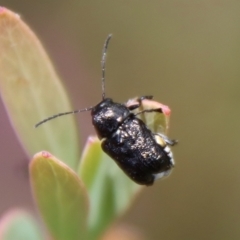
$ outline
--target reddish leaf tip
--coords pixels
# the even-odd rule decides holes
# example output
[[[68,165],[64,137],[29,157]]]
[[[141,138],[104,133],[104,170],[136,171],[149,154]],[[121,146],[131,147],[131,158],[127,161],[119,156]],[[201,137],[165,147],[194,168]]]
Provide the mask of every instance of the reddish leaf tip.
[[[4,13],[6,10],[6,8],[5,7],[1,7],[0,5],[0,14]]]
[[[45,158],[49,158],[53,156],[48,152],[46,151],[42,151],[42,156]]]
[[[170,108],[168,106],[164,105],[162,105],[162,112],[165,114],[163,115],[170,116],[171,112]]]
[[[96,142],[96,140],[98,140],[97,136],[89,136],[87,140],[87,143],[90,144]]]
[[[171,110],[168,106],[158,102],[154,101],[155,100],[144,99],[143,102],[144,103],[145,103],[147,107],[148,105],[153,107],[154,108],[161,108],[164,115],[166,116],[170,116],[171,112]]]
[[[5,14],[9,17],[16,17],[18,20],[20,17],[21,16],[17,14],[4,7],[0,6],[0,15],[4,15]]]
[[[49,158],[54,157],[52,154],[46,151],[42,151],[37,153],[33,156],[33,159],[40,158],[38,157],[43,158],[41,157],[45,158]]]

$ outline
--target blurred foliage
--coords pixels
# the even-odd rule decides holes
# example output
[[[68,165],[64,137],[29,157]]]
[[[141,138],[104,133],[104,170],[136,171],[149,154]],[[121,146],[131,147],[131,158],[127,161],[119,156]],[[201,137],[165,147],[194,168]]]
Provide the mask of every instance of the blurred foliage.
[[[79,145],[77,129],[76,125],[72,118],[68,120],[68,129],[63,123],[57,121],[53,124],[44,125],[41,131],[33,130],[34,125],[41,119],[45,118],[51,114],[60,112],[63,109],[71,109],[70,103],[65,91],[58,77],[55,72],[51,63],[41,44],[32,31],[23,23],[18,15],[4,8],[0,8],[0,47],[1,51],[0,64],[0,93],[9,115],[12,124],[16,131],[23,146],[26,150],[29,156],[43,149],[53,152],[63,159],[68,159],[67,164],[71,167],[76,169],[79,156]],[[55,136],[60,141],[54,141]],[[57,99],[57,101],[52,100]]]
[[[58,154],[66,157],[65,164],[48,152],[42,151],[34,155],[29,168],[31,185],[34,197],[49,233],[50,238],[58,240],[98,240],[106,233],[106,238],[113,233],[106,231],[114,221],[128,209],[134,198],[141,188],[126,176],[108,156],[101,150],[101,142],[95,137],[89,138],[80,161],[79,176],[75,173],[77,163],[73,160],[79,159],[75,144],[70,144],[77,139],[77,130],[74,124],[63,131],[61,125],[55,124],[53,130],[46,131],[42,130],[39,135],[34,136],[33,129],[29,127],[33,122],[36,116],[40,116],[49,110],[57,112],[57,104],[51,104],[50,99],[43,94],[47,88],[49,96],[57,90],[57,95],[63,102],[62,106],[69,105],[65,92],[46,54],[39,41],[18,15],[0,6],[0,29],[2,34],[0,38],[0,47],[3,51],[0,57],[0,67],[2,71],[0,76],[1,94],[4,103],[15,131],[21,143],[26,150],[30,154],[40,148],[50,149]],[[0,226],[0,234],[4,240],[41,238],[33,219],[21,210],[14,210],[3,217]],[[163,112],[156,112],[147,117],[143,112],[142,116],[147,125],[154,129],[160,125],[163,133],[167,130],[170,113],[170,109],[162,104],[149,100],[144,100],[140,110],[156,108],[162,108]],[[136,239],[137,233],[127,230],[125,239]],[[118,239],[125,235],[125,231],[118,232],[116,227],[114,236]],[[65,146],[63,142],[69,143],[69,148]],[[45,120],[35,125],[38,126],[46,121]]]
[[[134,223],[142,229],[146,230],[151,239],[218,239],[240,239],[239,192],[240,175],[239,150],[239,103],[240,71],[239,67],[240,55],[239,42],[240,2],[233,0],[196,0],[148,1],[142,0],[120,1],[97,1],[77,0],[69,2],[64,0],[32,1],[2,0],[1,4],[11,8],[22,15],[40,35],[56,64],[58,71],[66,80],[66,85],[77,108],[93,105],[101,98],[100,77],[100,63],[102,40],[110,33],[114,33],[107,63],[107,95],[121,102],[138,95],[152,94],[156,100],[168,104],[173,111],[170,134],[179,140],[179,146],[174,149],[176,164],[175,171],[168,180],[157,184],[145,191],[125,219]],[[10,158],[17,158],[13,151],[6,148],[4,131],[7,125],[2,123],[1,132],[2,140],[1,151],[6,166]],[[83,138],[93,132],[88,114],[79,117],[80,126],[84,125]],[[9,184],[9,194],[22,203],[18,189],[22,189],[18,179]],[[2,193],[2,210],[7,206],[9,201],[5,195],[5,185],[0,185]],[[17,144],[12,142],[12,148],[19,152]],[[1,176],[5,174],[6,168],[2,166]]]
[[[17,209],[13,209],[2,216],[0,224],[0,239],[3,240],[42,240],[44,236],[40,233],[40,229],[38,228],[37,224],[31,215],[25,211],[24,211]]]
[[[76,168],[76,161],[79,157],[74,143],[77,139],[77,130],[74,124],[64,131],[61,126],[55,124],[55,131],[42,129],[39,136],[35,136],[31,127],[36,116],[40,116],[49,110],[57,112],[57,106],[51,103],[44,94],[46,88],[50,96],[57,90],[57,94],[63,102],[62,107],[69,102],[57,76],[40,43],[33,33],[21,20],[18,15],[0,6],[0,47],[3,51],[0,60],[0,66],[2,70],[0,77],[1,95],[7,109],[14,128],[19,137],[21,143],[28,153],[35,151],[40,147],[53,150],[58,154],[66,157],[65,162],[70,168],[45,150],[36,154],[30,164],[30,180],[35,199],[45,223],[52,237],[57,240],[77,240],[82,239],[95,240],[99,239],[116,217],[125,211],[139,187],[124,175],[111,160],[111,165],[105,163],[106,156],[101,153],[100,142],[96,138],[88,143],[85,150],[80,173],[87,186],[88,193],[81,180],[71,168]],[[26,239],[41,238],[34,228],[35,222],[19,210],[7,215],[0,226],[0,234],[5,240]],[[94,173],[85,181],[86,171],[96,168]],[[90,217],[89,214],[89,207],[88,192],[90,197]],[[63,144],[64,140],[69,144],[68,148]],[[111,208],[109,204],[109,199],[112,199]],[[54,133],[62,133],[60,135]],[[87,182],[91,182],[90,186]]]

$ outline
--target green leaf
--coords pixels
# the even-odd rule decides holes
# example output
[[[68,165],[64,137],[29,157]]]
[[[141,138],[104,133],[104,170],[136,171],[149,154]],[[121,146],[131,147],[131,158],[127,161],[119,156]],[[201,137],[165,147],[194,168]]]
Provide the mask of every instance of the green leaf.
[[[41,235],[40,231],[35,221],[30,214],[29,214],[25,211],[17,209],[15,209],[8,212],[1,218],[0,225],[0,239],[3,240],[42,240],[43,238]]]
[[[43,149],[51,152],[55,155],[64,160],[66,164],[75,169],[79,159],[79,146],[78,131],[72,115],[64,118],[55,120],[45,124],[37,129],[34,129],[34,125],[38,122],[47,117],[60,112],[68,111],[72,109],[65,90],[40,42],[28,26],[22,21],[18,15],[4,8],[0,7],[0,80],[0,93],[5,105],[13,126],[14,127],[21,142],[30,156]]]
[[[42,152],[35,155],[30,166],[30,173],[32,189],[38,206],[48,228],[55,240],[74,240],[85,239],[88,210],[88,197],[85,188],[77,175],[66,165],[47,152]]]
[[[85,147],[81,161],[79,172],[81,178],[87,187],[90,197],[90,206],[89,229],[90,235],[89,239],[99,239],[99,238],[113,220],[121,215],[129,206],[132,202],[137,192],[142,188],[136,184],[126,176],[113,160],[102,151],[100,141],[95,137],[90,137]]]
[[[161,112],[146,112],[142,114],[137,115],[137,117],[143,121],[153,133],[159,133],[166,134],[169,127],[169,120],[171,112],[170,108],[167,106],[163,104],[150,99],[144,99],[141,104],[140,107],[133,111],[135,114],[145,110],[156,109],[160,109],[163,111]],[[139,103],[135,100],[139,99],[136,97],[137,98],[130,99],[126,104],[128,107]]]

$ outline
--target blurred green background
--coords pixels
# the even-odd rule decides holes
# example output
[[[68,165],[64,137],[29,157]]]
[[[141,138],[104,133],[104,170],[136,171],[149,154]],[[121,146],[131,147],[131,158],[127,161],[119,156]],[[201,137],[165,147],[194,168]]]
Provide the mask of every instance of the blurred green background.
[[[152,94],[156,100],[170,106],[172,112],[169,137],[179,139],[179,145],[173,148],[176,166],[171,176],[165,180],[159,181],[153,186],[144,189],[122,221],[137,227],[151,240],[201,239],[240,239],[240,180],[239,125],[240,113],[239,109],[240,93],[240,1],[230,0],[207,0],[203,1],[189,0],[156,1],[130,0],[126,1],[56,0],[31,1],[27,0],[1,0],[0,4],[20,14],[41,39],[66,87],[75,109],[95,105],[101,98],[101,74],[100,61],[103,43],[109,33],[113,34],[108,53],[107,65],[106,94],[120,102],[124,102],[131,97]],[[11,127],[2,103],[0,101],[0,150],[1,154],[0,183],[0,213],[13,206],[33,208],[27,174],[27,157],[21,147]],[[82,145],[85,141],[87,136],[94,133],[89,113],[76,116],[81,128]]]

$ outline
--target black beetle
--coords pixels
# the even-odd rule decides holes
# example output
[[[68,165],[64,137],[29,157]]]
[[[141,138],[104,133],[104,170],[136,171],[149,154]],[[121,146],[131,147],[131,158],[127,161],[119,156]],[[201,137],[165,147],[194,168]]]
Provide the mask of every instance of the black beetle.
[[[166,136],[161,133],[152,132],[142,120],[137,116],[144,113],[155,112],[163,113],[161,108],[151,109],[145,109],[137,113],[132,112],[139,107],[144,99],[152,99],[152,96],[144,96],[136,99],[134,104],[122,104],[114,102],[111,98],[105,98],[105,70],[106,54],[109,41],[111,39],[111,35],[109,35],[106,40],[104,45],[101,63],[102,65],[102,101],[95,106],[70,112],[60,113],[46,119],[36,124],[35,127],[36,127],[43,123],[59,116],[87,111],[91,111],[92,123],[96,131],[99,138],[102,142],[101,146],[104,152],[114,159],[120,168],[136,183],[144,185],[152,185],[156,179],[166,176],[169,174],[174,164],[172,153],[168,145],[173,146],[177,141],[168,139]]]

